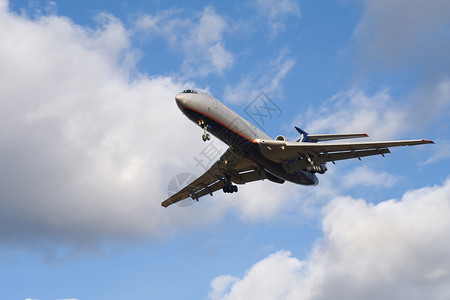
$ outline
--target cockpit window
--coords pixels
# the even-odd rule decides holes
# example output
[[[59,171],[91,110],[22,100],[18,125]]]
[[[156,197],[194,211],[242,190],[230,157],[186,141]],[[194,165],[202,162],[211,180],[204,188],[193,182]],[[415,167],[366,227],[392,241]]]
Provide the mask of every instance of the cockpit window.
[[[185,90],[181,93],[192,93],[197,94],[197,91],[196,91],[192,89],[187,89]]]

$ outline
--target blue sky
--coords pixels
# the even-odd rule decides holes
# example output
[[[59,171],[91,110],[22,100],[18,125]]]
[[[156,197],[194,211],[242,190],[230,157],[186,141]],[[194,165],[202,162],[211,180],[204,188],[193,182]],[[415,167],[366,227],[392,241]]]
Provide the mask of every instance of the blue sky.
[[[446,1],[297,1],[290,0],[208,1],[0,1],[0,286],[0,300],[23,299],[270,299],[448,299],[450,295],[450,180],[448,176],[450,154],[450,4]],[[427,138],[437,144],[393,149],[389,155],[333,164],[315,187],[259,182],[241,186],[238,194],[216,194],[188,207],[161,208],[159,203],[167,197],[168,184],[175,175],[186,172],[199,176],[205,170],[194,161],[205,147],[201,139],[201,129],[186,118],[175,105],[174,96],[184,88],[197,88],[208,92],[245,117],[245,109],[261,91],[280,106],[282,114],[269,120],[264,129],[272,138],[280,134],[296,139],[295,125],[311,133],[365,132],[377,140]],[[227,147],[214,137],[210,142],[222,152]]]

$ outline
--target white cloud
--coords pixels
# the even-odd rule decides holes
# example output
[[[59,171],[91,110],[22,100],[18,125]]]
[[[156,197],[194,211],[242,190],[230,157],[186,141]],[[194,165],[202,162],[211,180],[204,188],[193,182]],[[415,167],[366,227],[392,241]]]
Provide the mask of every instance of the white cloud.
[[[389,200],[375,205],[349,197],[339,197],[334,200],[324,209],[323,228],[324,236],[318,242],[307,259],[302,261],[294,257],[287,251],[280,251],[273,254],[252,266],[242,278],[230,278],[216,289],[217,285],[211,286],[214,299],[243,299],[257,295],[257,299],[434,299],[447,299],[450,292],[450,233],[448,229],[450,225],[450,179],[442,185],[406,192],[400,201]]]
[[[210,295],[215,295],[216,298],[210,298],[214,299],[290,299],[289,291],[296,287],[291,284],[300,280],[302,275],[297,272],[302,268],[303,263],[297,259],[290,256],[289,251],[281,251],[271,255],[253,266],[247,273],[242,281],[235,278],[227,278],[228,284],[232,283],[231,288],[225,289],[222,285],[222,297],[218,297],[218,290],[212,290]],[[217,285],[217,281],[223,278],[218,276],[213,282],[212,289]]]
[[[188,76],[205,76],[209,74],[221,74],[232,67],[234,63],[234,57],[224,46],[223,36],[227,28],[226,21],[210,7],[206,7],[201,14],[195,13],[188,13],[189,17],[180,17],[177,15],[181,12],[174,10],[162,11],[155,15],[144,15],[137,20],[136,28],[140,31],[144,31],[150,35],[158,35],[164,38],[177,50],[181,50],[184,54],[184,59],[182,67],[183,75]],[[187,13],[183,12],[183,16]]]
[[[378,173],[368,167],[369,166],[363,165],[365,166],[359,166],[354,169],[350,172],[345,175],[341,178],[342,184],[348,189],[357,186],[371,186],[388,187],[392,187],[398,180],[398,178],[386,172]]]
[[[174,232],[184,227],[194,226],[215,220],[222,212],[213,205],[197,206],[187,214],[185,209],[162,209],[159,203],[167,197],[167,185],[172,176],[193,166],[195,162],[188,153],[199,153],[204,145],[200,140],[201,130],[183,116],[175,104],[174,97],[185,85],[169,77],[149,77],[133,71],[135,50],[131,45],[129,33],[120,21],[110,15],[102,14],[97,18],[98,28],[93,29],[76,25],[69,19],[52,15],[30,18],[7,11],[3,1],[0,12],[0,78],[0,166],[0,207],[0,245],[20,245],[34,249],[56,249],[52,243],[66,247],[82,247],[106,240],[125,240],[158,236]],[[198,136],[199,143],[192,143],[192,136]]]
[[[212,288],[211,292],[209,296],[210,299],[215,300],[221,299],[221,297],[233,283],[234,283],[238,280],[236,278],[230,275],[223,275],[214,279],[211,283],[211,288]]]
[[[0,0],[0,12],[5,11],[8,9],[9,1],[7,0]]]

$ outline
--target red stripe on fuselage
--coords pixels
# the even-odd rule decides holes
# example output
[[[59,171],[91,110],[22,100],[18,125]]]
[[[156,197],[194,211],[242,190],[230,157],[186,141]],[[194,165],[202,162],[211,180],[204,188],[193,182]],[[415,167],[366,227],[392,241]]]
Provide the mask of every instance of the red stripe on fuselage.
[[[209,118],[225,127],[226,128],[230,130],[244,138],[253,143],[259,143],[255,140],[252,140],[252,139],[246,136],[230,127],[227,126],[221,122],[205,113],[200,111],[193,108],[189,108],[185,107],[182,109],[185,110],[185,109],[194,111]],[[236,116],[240,117],[239,115]]]

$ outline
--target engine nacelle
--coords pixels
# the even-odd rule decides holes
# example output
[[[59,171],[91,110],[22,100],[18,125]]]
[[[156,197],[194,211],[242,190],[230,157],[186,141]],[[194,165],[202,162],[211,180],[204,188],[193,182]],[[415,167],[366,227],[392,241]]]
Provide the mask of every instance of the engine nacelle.
[[[287,140],[287,138],[283,137],[285,136],[279,135],[274,139],[278,141],[282,141],[286,142]]]

